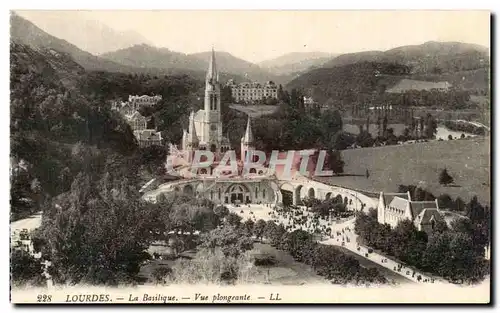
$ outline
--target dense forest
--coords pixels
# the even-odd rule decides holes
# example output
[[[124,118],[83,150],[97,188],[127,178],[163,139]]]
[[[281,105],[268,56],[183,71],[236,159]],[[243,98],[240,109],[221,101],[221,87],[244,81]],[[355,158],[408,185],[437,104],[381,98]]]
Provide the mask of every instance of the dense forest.
[[[86,72],[66,55],[46,49],[35,49],[28,46],[11,42],[11,159],[16,170],[12,183],[12,211],[13,217],[37,211],[43,202],[69,189],[74,177],[81,172],[87,173],[94,180],[100,179],[100,175],[111,169],[128,177],[131,185],[139,184],[139,170],[144,167],[156,170],[143,161],[149,160],[159,166],[158,160],[151,160],[144,156],[151,154],[156,149],[139,149],[130,127],[117,113],[110,110],[110,101],[119,98],[125,99],[131,93],[163,94],[164,98],[157,113],[156,123],[165,130],[174,129],[179,117],[189,112],[189,95],[201,86],[199,82],[186,76],[161,77],[100,72]],[[22,168],[16,165],[22,160],[24,164]]]

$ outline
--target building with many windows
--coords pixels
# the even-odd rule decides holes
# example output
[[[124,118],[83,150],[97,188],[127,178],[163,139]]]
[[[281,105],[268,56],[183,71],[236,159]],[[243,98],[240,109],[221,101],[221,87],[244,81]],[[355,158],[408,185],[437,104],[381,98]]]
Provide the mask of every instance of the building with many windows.
[[[112,110],[119,112],[130,126],[137,140],[140,147],[145,147],[153,145],[161,145],[162,137],[160,132],[158,132],[154,129],[147,129],[148,118],[144,116],[138,111],[141,107],[154,105],[163,98],[160,96],[145,96],[129,96],[129,100],[125,102],[114,102],[112,105]]]
[[[139,95],[129,95],[128,102],[132,104],[132,106],[138,109],[145,106],[151,106],[155,105],[162,100],[162,96],[158,95],[151,96],[145,95],[137,96]]]
[[[269,81],[263,84],[256,82],[246,82],[238,84],[235,84],[233,80],[229,80],[227,84],[231,89],[232,96],[236,102],[251,102],[270,98],[274,99],[278,99],[278,87],[273,81]]]
[[[134,131],[134,134],[141,148],[150,146],[155,145],[161,145],[162,138],[161,133],[153,129],[143,129],[145,130],[140,130]]]
[[[125,118],[133,131],[140,131],[145,130],[147,129],[147,125],[148,119],[140,114],[137,110],[133,114],[125,115]]]

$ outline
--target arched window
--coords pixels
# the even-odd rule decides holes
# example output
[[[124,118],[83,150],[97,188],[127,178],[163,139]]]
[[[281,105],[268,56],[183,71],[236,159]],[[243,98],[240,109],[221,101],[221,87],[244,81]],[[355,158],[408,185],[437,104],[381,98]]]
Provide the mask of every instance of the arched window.
[[[265,198],[266,197],[265,188],[262,190],[262,197]]]
[[[259,188],[255,187],[255,197],[258,198],[258,189]]]
[[[222,199],[221,196],[221,190],[219,187],[218,192],[218,199]]]

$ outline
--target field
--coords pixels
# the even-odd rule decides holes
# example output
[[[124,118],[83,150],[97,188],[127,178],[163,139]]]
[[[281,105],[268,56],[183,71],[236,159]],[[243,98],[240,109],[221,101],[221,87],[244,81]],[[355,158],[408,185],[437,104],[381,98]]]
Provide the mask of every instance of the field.
[[[274,113],[277,109],[279,107],[272,105],[245,105],[234,104],[230,105],[230,109],[231,108],[241,112],[243,112],[247,114],[251,117],[259,117],[263,115],[268,115]]]
[[[472,139],[421,143],[404,145],[347,150],[341,151],[345,162],[344,172],[348,175],[337,177],[319,178],[319,180],[347,187],[378,192],[396,192],[399,184],[412,185],[419,185],[430,191],[436,196],[446,193],[453,197],[461,196],[467,202],[473,195],[477,195],[480,201],[484,203],[489,203],[491,198],[490,189],[490,148],[489,137],[480,137]],[[441,186],[438,182],[438,177],[440,170],[446,167],[454,179],[456,186]],[[369,178],[364,177],[367,169],[369,173]]]

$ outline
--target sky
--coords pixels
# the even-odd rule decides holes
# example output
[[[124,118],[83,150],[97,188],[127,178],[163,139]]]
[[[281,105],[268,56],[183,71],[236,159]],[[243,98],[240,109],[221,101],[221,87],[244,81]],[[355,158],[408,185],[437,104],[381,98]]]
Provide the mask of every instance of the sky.
[[[217,51],[226,51],[236,56],[255,63],[276,57],[289,52],[310,52],[315,51],[335,53],[345,53],[372,50],[385,50],[404,45],[421,44],[427,41],[456,41],[479,44],[490,47],[490,13],[486,11],[129,11],[113,11],[84,11],[79,15],[89,20],[97,20],[114,29],[121,31],[131,30],[141,35],[154,45],[185,53],[208,51],[213,45]],[[71,15],[64,11],[51,12],[68,17],[68,23],[71,23]],[[44,11],[36,12],[42,20]]]

